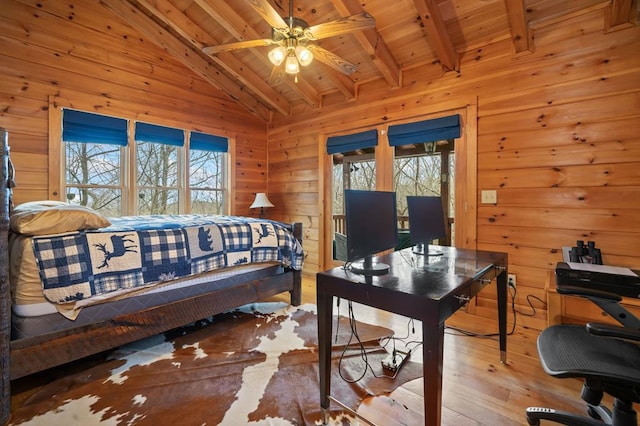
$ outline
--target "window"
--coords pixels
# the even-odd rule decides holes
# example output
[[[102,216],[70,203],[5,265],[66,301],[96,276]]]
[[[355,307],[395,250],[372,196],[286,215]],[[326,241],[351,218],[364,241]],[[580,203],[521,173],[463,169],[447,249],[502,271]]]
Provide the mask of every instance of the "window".
[[[63,109],[62,122],[63,159],[65,166],[63,189],[68,202],[89,206],[108,216],[187,213],[222,214],[226,213],[226,169],[228,145],[227,138],[146,123],[132,122],[122,119],[67,109]],[[129,137],[129,125],[133,130],[133,137]],[[190,149],[185,151],[185,143],[190,143]]]
[[[66,180],[66,200],[71,203],[90,206],[108,216],[121,216],[122,208],[123,181],[121,164],[122,148],[114,145],[90,143],[65,142],[65,150],[66,166],[65,170]]]
[[[223,214],[226,210],[226,203],[225,188],[226,176],[224,164],[228,148],[227,139],[196,132],[191,132],[189,159],[189,184],[191,196],[191,213]]]
[[[455,138],[460,138],[460,119],[458,114],[434,119],[389,126],[388,136],[390,145],[394,148],[394,189],[398,195],[398,215],[402,228],[408,226],[406,195],[434,195],[442,197],[446,216],[450,218],[454,216],[454,188],[453,181],[455,160],[454,156]],[[448,229],[447,234],[451,237],[452,229]]]
[[[108,215],[120,215],[122,211],[122,202],[124,186],[123,160],[124,148],[127,144],[127,120],[95,114],[72,110],[64,110],[62,136],[64,143],[65,173],[65,184],[64,192],[67,202],[89,206]]]
[[[136,162],[136,178],[137,214],[178,214],[180,210],[180,185],[179,178],[181,170],[179,159],[184,143],[184,131],[177,129],[143,123],[136,123],[135,128]]]

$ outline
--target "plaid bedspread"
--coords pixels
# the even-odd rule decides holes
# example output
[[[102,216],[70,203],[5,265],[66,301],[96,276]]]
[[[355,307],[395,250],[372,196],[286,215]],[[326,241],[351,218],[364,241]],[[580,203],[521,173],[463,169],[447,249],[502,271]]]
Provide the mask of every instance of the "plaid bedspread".
[[[53,303],[66,303],[120,290],[131,289],[217,269],[246,263],[276,261],[297,271],[303,266],[303,249],[285,224],[272,221],[240,217],[196,215],[153,215],[110,218],[112,226],[98,230],[90,230],[52,236],[33,237],[33,246],[45,297]]]

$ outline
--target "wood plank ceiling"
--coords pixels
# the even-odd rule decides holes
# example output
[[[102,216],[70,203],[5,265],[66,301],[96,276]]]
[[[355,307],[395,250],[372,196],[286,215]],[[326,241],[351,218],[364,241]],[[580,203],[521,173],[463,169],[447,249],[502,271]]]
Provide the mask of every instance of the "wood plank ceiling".
[[[609,31],[633,25],[638,17],[638,0],[394,0],[293,0],[293,15],[313,25],[364,12],[374,16],[376,27],[319,40],[316,44],[358,66],[354,73],[346,75],[316,60],[299,72],[297,80],[286,74],[277,81],[270,81],[273,67],[267,57],[270,47],[256,47],[207,55],[202,52],[202,47],[248,40],[271,38],[271,27],[257,12],[249,0],[101,0],[109,9],[199,76],[219,89],[267,123],[277,114],[288,117],[298,105],[320,111],[323,97],[338,92],[347,102],[356,99],[359,85],[381,79],[389,90],[403,86],[403,71],[438,62],[443,74],[459,72],[461,56],[466,52],[510,37],[513,55],[525,54],[535,50],[534,34],[536,29],[584,13],[599,9],[603,10],[603,31]],[[283,18],[289,15],[289,0],[267,0]]]

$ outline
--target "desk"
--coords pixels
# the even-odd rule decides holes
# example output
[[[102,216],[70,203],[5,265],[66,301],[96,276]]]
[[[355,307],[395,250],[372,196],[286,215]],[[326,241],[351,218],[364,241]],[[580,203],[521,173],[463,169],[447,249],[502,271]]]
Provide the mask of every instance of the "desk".
[[[425,425],[440,425],[441,413],[444,321],[476,295],[496,277],[497,281],[500,356],[502,362],[506,362],[507,272],[508,255],[503,253],[435,246],[444,256],[426,258],[412,254],[411,247],[375,258],[374,262],[382,262],[390,265],[390,273],[379,276],[365,276],[352,273],[339,267],[317,274],[317,298],[319,353],[320,397],[325,423],[328,418],[331,397],[330,392],[331,345],[333,308],[333,297],[338,297],[422,321],[423,337],[424,399]]]

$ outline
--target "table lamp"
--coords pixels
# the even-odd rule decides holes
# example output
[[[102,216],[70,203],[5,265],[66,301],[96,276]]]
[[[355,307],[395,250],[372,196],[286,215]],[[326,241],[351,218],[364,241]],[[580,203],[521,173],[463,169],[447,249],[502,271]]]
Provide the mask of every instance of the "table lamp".
[[[257,193],[252,205],[251,204],[250,208],[260,208],[260,218],[264,218],[264,209],[267,207],[274,207],[274,206],[269,200],[267,197],[266,193]]]

